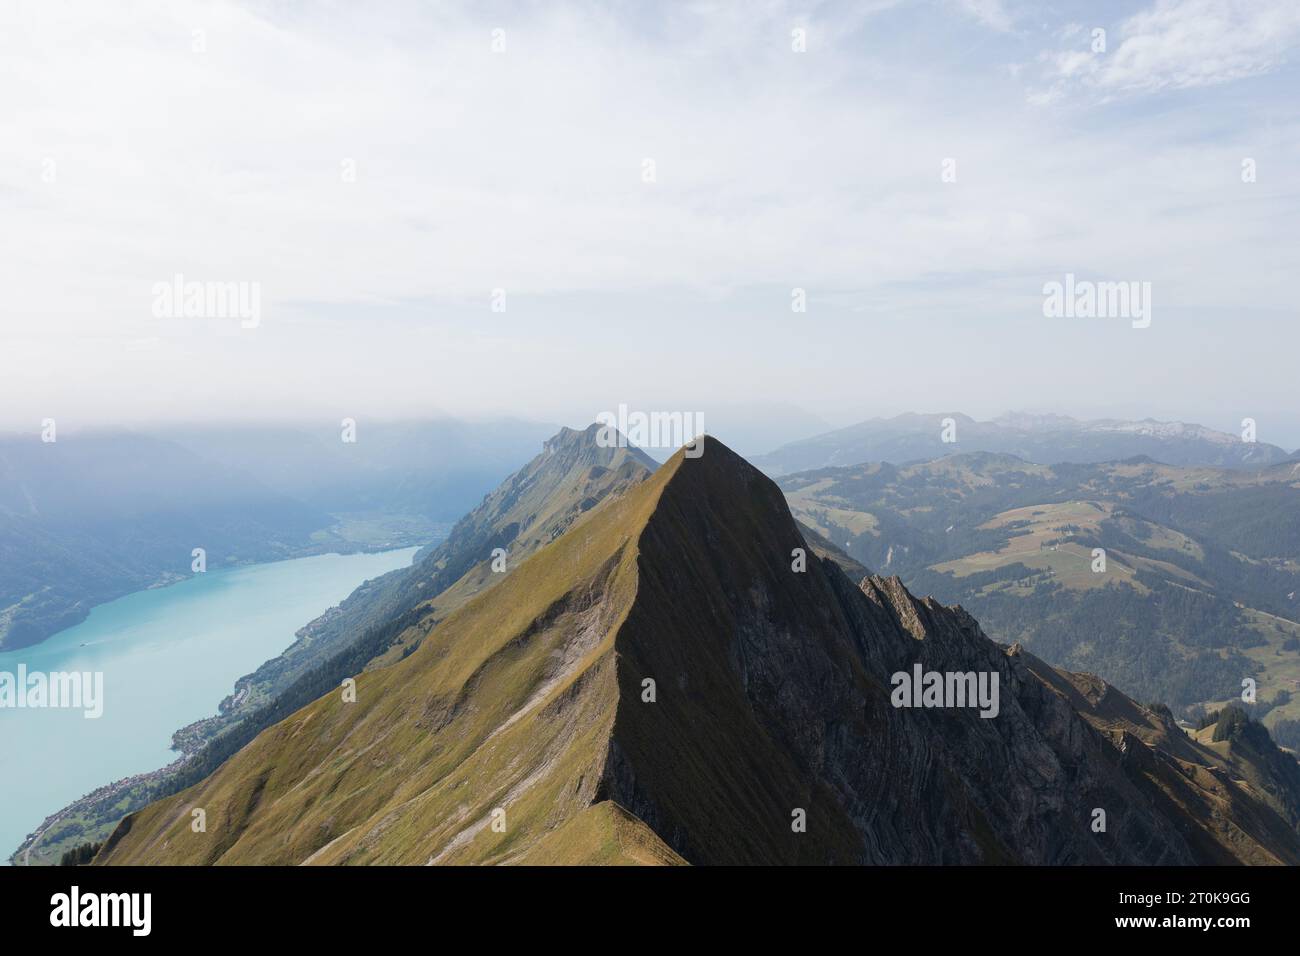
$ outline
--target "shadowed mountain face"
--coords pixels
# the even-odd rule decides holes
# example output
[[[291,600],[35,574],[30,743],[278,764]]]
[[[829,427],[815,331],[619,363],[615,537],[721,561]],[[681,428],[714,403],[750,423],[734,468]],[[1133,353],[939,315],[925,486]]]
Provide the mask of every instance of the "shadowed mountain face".
[[[768,475],[779,476],[801,471],[871,462],[899,464],[958,453],[990,452],[1014,455],[1025,460],[1043,464],[1115,461],[1143,455],[1170,465],[1199,465],[1252,470],[1287,460],[1286,450],[1264,442],[1244,441],[1237,436],[1182,422],[1101,420],[1081,421],[1064,416],[1008,414],[991,421],[979,421],[956,412],[928,414],[910,413],[887,419],[874,419],[788,444],[753,460]]]
[[[794,514],[872,568],[901,577],[910,588],[965,607],[1003,644],[1019,643],[1056,665],[1093,672],[1141,700],[1162,702],[1196,720],[1198,707],[1215,710],[1240,697],[1244,676],[1255,678],[1261,693],[1246,709],[1288,747],[1300,745],[1300,569],[1300,465],[1284,463],[1252,471],[1163,465],[1144,459],[1089,465],[1035,465],[1009,455],[958,454],[902,467],[879,463],[801,473],[778,479]]]
[[[652,476],[589,510],[560,537],[448,612],[403,661],[359,675],[355,703],[333,691],[268,729],[205,781],[126,818],[97,858],[100,863],[884,863],[1300,863],[1292,780],[1266,760],[1215,751],[1093,678],[1056,671],[1019,649],[993,644],[965,612],[913,598],[896,579],[868,578],[855,587],[834,562],[809,550],[777,486],[721,444],[708,438],[698,460],[676,455]],[[1000,688],[995,717],[974,708],[893,706],[892,677],[921,670],[979,675]],[[190,827],[195,808],[206,812],[205,833]]]

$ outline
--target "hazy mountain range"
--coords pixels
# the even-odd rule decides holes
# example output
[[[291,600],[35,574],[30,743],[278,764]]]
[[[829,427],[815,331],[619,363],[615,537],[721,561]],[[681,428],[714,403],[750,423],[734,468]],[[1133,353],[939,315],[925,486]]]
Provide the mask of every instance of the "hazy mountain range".
[[[190,573],[193,548],[204,548],[213,569],[231,563],[272,560],[309,552],[314,531],[331,525],[329,514],[269,488],[248,475],[206,460],[171,442],[147,436],[121,433],[69,437],[49,445],[34,439],[0,438],[0,650],[32,644],[84,619],[92,606],[140,589],[176,581]]]
[[[805,470],[878,461],[900,464],[958,453],[987,452],[1010,454],[1031,462],[1049,464],[1065,462],[1088,463],[1119,460],[1141,455],[1172,465],[1208,465],[1247,469],[1261,468],[1293,457],[1282,448],[1262,442],[1247,442],[1238,436],[1182,422],[1103,420],[1078,420],[1064,416],[1011,413],[983,423],[958,412],[925,414],[908,413],[891,418],[878,418],[791,443],[753,459],[755,464],[773,477]]]
[[[369,422],[363,419],[356,424],[355,441],[343,441],[343,427],[333,422],[321,425],[190,425],[159,429],[158,434],[213,462],[254,476],[266,486],[330,514],[373,513],[418,515],[434,522],[454,522],[481,500],[483,494],[534,453],[538,444],[555,431],[556,425],[512,419],[478,422],[450,419]]]
[[[0,566],[0,648],[29,645],[82,620],[93,605],[147,587],[170,583],[190,574],[192,548],[204,547],[210,568],[329,551],[376,549],[433,541],[502,478],[528,459],[555,426],[511,419],[482,423],[439,419],[407,422],[358,422],[354,441],[343,441],[342,423],[159,426],[143,432],[66,433],[50,445],[28,436],[0,437],[0,554],[13,556]],[[1163,422],[1079,421],[1059,416],[1008,415],[983,423],[955,413],[877,419],[794,442],[753,460],[771,475],[870,461],[902,462],[970,451],[1000,451],[1041,463],[1105,461],[1146,454],[1163,463],[1258,468],[1287,458],[1284,450],[1193,425]],[[781,404],[758,409],[769,420],[768,441],[814,428],[818,420]],[[763,432],[753,427],[754,412],[721,405],[711,417],[714,427],[736,424],[744,448],[762,449]],[[943,419],[952,418],[956,443],[942,441]]]

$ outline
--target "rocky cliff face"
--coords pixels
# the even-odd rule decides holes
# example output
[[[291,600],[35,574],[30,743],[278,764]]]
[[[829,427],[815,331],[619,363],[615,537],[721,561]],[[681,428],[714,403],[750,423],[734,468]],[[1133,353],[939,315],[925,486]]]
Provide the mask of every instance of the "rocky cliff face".
[[[776,485],[718,442],[707,438],[702,458],[674,457],[653,476],[585,513],[498,583],[452,610],[404,661],[360,676],[355,704],[331,693],[265,732],[202,784],[129,817],[99,856],[100,863],[485,863],[526,862],[1191,864],[1300,862],[1295,825],[1264,785],[1291,787],[1274,774],[1236,775],[1212,751],[1092,677],[1058,672],[1019,649],[996,645],[963,610],[912,597],[897,579],[870,577],[855,586],[836,563],[810,549]],[[997,689],[996,708],[898,705],[895,674],[911,674],[967,675]],[[194,809],[205,810],[206,833],[190,827]]]
[[[1159,863],[1296,861],[1296,835],[1247,787],[1223,780],[1229,794],[1187,783],[1188,769],[1214,762],[1187,740],[1181,760],[1136,735],[1138,727],[1159,719],[1107,687],[1109,697],[1125,700],[1130,722],[1107,723],[1072,698],[1070,680],[1017,648],[1007,649],[985,638],[969,614],[911,596],[897,579],[869,578],[853,589],[830,561],[813,561],[802,575],[789,568],[798,533],[776,488],[715,442],[701,459],[683,461],[642,534],[638,598],[619,637],[621,694],[607,793],[653,827],[686,858],[703,862],[1022,863]],[[996,718],[959,708],[896,708],[890,703],[891,677],[920,664],[924,672],[998,674],[1001,702]],[[1259,804],[1263,821],[1221,827],[1212,813],[1193,813],[1199,801]],[[644,674],[664,688],[655,706],[641,703],[636,692]],[[792,833],[791,817],[800,808],[807,810],[807,833]],[[1094,831],[1098,810],[1105,812],[1105,832]]]

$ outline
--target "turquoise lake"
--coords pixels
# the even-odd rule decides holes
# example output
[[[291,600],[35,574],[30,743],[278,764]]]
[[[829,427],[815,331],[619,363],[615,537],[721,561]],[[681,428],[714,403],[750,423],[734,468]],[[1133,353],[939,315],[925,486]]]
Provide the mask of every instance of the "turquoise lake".
[[[21,663],[31,672],[103,672],[103,716],[87,720],[81,710],[0,708],[0,865],[49,815],[96,788],[126,776],[159,769],[179,756],[169,748],[174,730],[216,712],[219,702],[232,692],[234,682],[293,643],[295,631],[350,594],[363,581],[410,564],[416,547],[371,554],[330,554],[209,572],[168,587],[138,592],[94,608],[86,620],[34,646],[0,654],[0,670],[16,674]]]

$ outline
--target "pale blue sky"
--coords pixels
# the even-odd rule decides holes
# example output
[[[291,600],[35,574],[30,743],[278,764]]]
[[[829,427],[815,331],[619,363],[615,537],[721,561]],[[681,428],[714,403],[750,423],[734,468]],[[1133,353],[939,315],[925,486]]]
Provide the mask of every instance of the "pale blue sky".
[[[1293,0],[1039,3],[981,0],[847,4],[347,4],[137,2],[129,16],[109,4],[0,2],[0,335],[0,428],[198,418],[511,414],[580,424],[619,404],[681,410],[789,405],[832,425],[908,410],[962,410],[982,418],[1010,409],[1194,420],[1233,431],[1243,416],[1258,419],[1260,440],[1300,446],[1296,275],[1300,169],[1296,54],[1300,8]],[[228,320],[159,319],[151,313],[151,287],[179,272],[191,280],[260,282],[263,319],[254,330]],[[1041,286],[1065,276],[1152,283],[1152,326],[1134,330],[1125,319],[1044,319]],[[808,312],[790,312],[792,288],[806,289]],[[506,289],[506,312],[491,312],[492,289]],[[792,30],[806,29],[807,52],[792,51]],[[955,159],[956,182],[941,181],[943,160]],[[1106,52],[1092,52],[1095,28],[1106,30]],[[1245,158],[1255,160],[1256,182],[1241,181]]]

